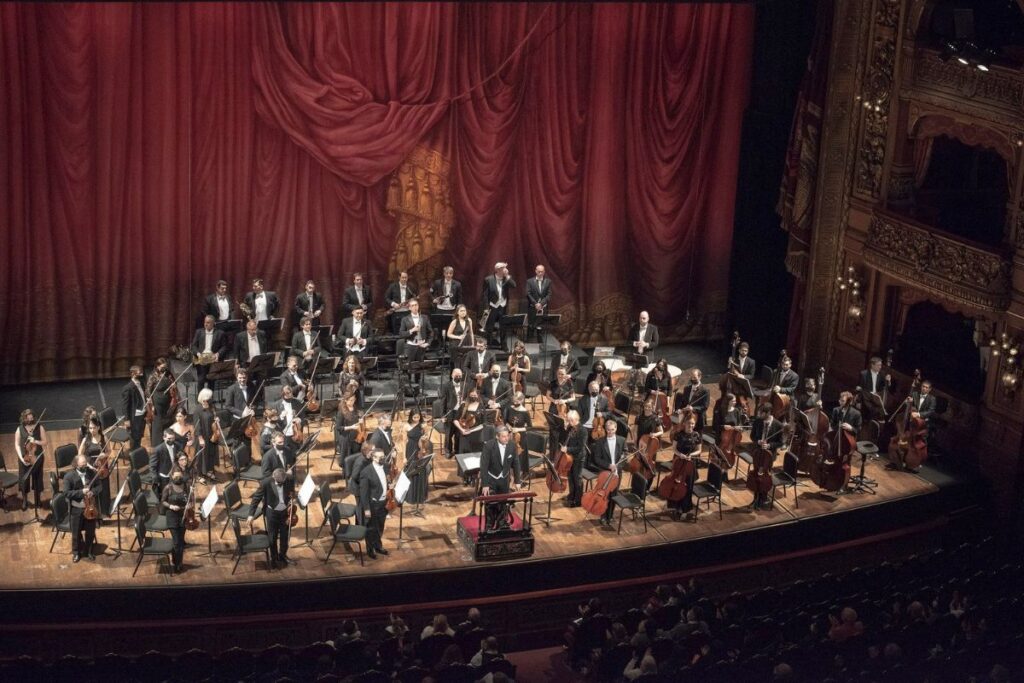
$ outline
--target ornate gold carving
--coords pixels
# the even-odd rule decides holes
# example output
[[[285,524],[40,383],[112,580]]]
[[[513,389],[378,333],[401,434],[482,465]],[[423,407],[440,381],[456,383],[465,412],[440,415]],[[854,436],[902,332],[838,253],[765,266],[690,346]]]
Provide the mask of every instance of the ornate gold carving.
[[[1001,255],[966,243],[951,237],[928,229],[891,214],[876,211],[869,229],[864,251],[865,261],[877,269],[914,286],[945,298],[983,310],[994,311],[1005,310],[1009,302],[1011,263]]]
[[[885,154],[887,128],[896,52],[896,27],[900,11],[900,0],[878,0],[874,19],[875,29],[872,54],[864,79],[861,105],[863,109],[863,127],[861,143],[857,156],[856,190],[871,197],[878,197],[881,189],[882,168]]]
[[[1024,74],[1018,71],[1003,70],[997,67],[988,72],[982,72],[974,68],[962,65],[955,60],[943,61],[935,50],[923,49],[918,52],[914,70],[914,82],[920,88],[942,91],[969,98],[978,103],[985,102],[1005,107],[1019,113],[1024,107]]]

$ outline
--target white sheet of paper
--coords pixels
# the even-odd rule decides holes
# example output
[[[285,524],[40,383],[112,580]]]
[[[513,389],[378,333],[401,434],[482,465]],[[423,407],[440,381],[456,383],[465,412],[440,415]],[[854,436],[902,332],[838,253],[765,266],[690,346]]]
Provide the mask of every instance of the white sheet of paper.
[[[405,472],[401,472],[395,484],[394,491],[396,502],[400,505],[404,503],[404,500],[408,492],[411,485],[411,481]]]
[[[219,494],[216,486],[213,486],[204,500],[201,507],[201,515],[204,520],[209,519],[215,506],[219,500]]]
[[[468,471],[477,470],[480,468],[481,456],[479,455],[472,455],[464,458],[465,470]]]
[[[316,490],[316,486],[310,473],[308,472],[299,492],[298,497],[300,504],[303,508],[307,507]]]
[[[109,513],[111,516],[115,515],[118,507],[127,487],[128,483],[127,478],[123,483],[116,497],[112,503]]]

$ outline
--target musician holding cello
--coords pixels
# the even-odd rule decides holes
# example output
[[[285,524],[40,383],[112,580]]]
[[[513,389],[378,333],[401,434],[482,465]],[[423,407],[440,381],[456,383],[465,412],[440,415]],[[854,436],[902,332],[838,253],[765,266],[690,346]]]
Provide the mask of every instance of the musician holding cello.
[[[94,502],[100,487],[99,479],[88,466],[88,461],[85,455],[76,455],[73,468],[64,475],[62,490],[70,503],[70,523],[72,542],[73,563],[79,562],[83,553],[91,560],[95,560],[94,548],[95,540],[96,518],[86,514],[86,508],[90,503],[90,497]]]
[[[20,424],[15,435],[15,452],[18,458],[19,486],[23,499],[22,510],[28,510],[28,490],[32,490],[34,494],[34,503],[37,510],[41,507],[41,496],[43,489],[43,448],[46,444],[46,430],[36,419],[34,412],[30,409],[24,409],[21,414],[19,420]]]
[[[571,404],[575,402],[576,397],[572,380],[565,367],[559,367],[556,373],[556,381],[549,387],[548,396],[550,400],[549,412],[560,417],[564,422]],[[555,448],[564,438],[564,427],[551,434],[551,455],[555,456]]]
[[[601,526],[610,527],[614,508],[614,504],[611,499],[618,487],[619,481],[619,468],[625,452],[625,438],[617,434],[618,423],[614,420],[610,420],[605,425],[606,437],[594,442],[592,450],[592,462],[595,469],[607,471],[607,475],[598,477],[595,481],[593,490],[582,497],[583,505],[588,508],[588,512],[596,513],[598,509],[587,505],[590,494],[600,495],[603,499],[591,497],[594,501],[606,506],[600,517]]]
[[[680,430],[675,437],[675,448],[672,473],[666,476],[662,481],[677,479],[679,484],[685,483],[685,491],[681,496],[667,495],[668,507],[674,511],[674,517],[678,520],[686,519],[688,521],[694,519],[693,489],[696,475],[696,464],[701,448],[701,434],[696,428],[698,418],[693,410],[684,408],[680,418]]]
[[[862,427],[862,415],[853,405],[854,401],[854,394],[848,391],[842,391],[839,397],[839,404],[832,410],[830,423],[833,436],[836,440],[833,450],[834,457],[842,462],[843,472],[843,480],[839,490],[846,491],[850,475],[850,458],[856,446],[856,439]]]
[[[747,488],[753,492],[753,499],[748,509],[753,510],[770,508],[769,495],[772,489],[771,471],[774,464],[775,455],[783,440],[783,424],[773,416],[771,405],[766,403],[758,407],[757,416],[754,421],[751,436],[754,446],[753,461],[747,476]]]

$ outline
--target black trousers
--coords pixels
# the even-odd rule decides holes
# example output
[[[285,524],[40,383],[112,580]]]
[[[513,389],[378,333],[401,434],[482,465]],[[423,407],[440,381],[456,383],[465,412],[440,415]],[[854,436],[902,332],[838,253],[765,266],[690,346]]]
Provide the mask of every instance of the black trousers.
[[[270,551],[272,559],[275,561],[286,557],[288,548],[290,531],[287,521],[287,508],[282,511],[273,510],[268,507],[266,515],[266,526],[270,542]]]
[[[371,500],[369,503],[370,516],[367,522],[367,546],[368,550],[377,551],[382,549],[382,540],[387,513],[386,506],[386,502]]]
[[[130,428],[129,430],[131,449],[134,450],[140,447],[146,426],[145,415],[140,416],[132,416],[130,419]],[[160,444],[158,440],[157,445]]]
[[[569,494],[568,498],[569,504],[577,506],[581,504],[582,490],[582,481],[581,476],[584,463],[582,454],[574,459],[570,472],[568,484],[569,488]]]
[[[172,527],[169,530],[171,537],[173,548],[172,554],[171,554],[173,566],[181,566],[183,561],[183,555],[185,543],[185,528],[182,526]]]
[[[495,328],[499,329],[498,339],[503,346],[505,341],[505,329],[500,327],[500,322],[507,312],[507,303],[503,306],[493,307],[487,304],[487,310],[491,311],[488,320],[488,328],[484,333],[489,339],[493,337]]]
[[[454,418],[454,414],[449,417],[446,424],[445,441],[445,447],[449,453],[453,455],[458,452],[458,446],[459,430],[451,422]]]
[[[151,447],[156,449],[163,441],[163,431],[173,422],[173,418],[158,408],[154,412],[153,420],[150,426]]]
[[[502,503],[488,503],[485,507],[485,525],[488,530],[494,529],[496,524],[508,506]],[[490,495],[506,494],[510,492],[510,484],[508,478],[504,478],[496,481],[490,486]]]
[[[20,483],[20,489],[23,495],[26,495],[30,489],[35,492],[37,501],[43,490],[43,480],[44,456],[41,452],[37,454],[36,459],[32,466],[26,467],[18,460]]]
[[[74,553],[86,554],[91,551],[95,541],[96,520],[91,520],[84,517],[84,509],[71,505],[70,524],[72,539],[72,549]]]

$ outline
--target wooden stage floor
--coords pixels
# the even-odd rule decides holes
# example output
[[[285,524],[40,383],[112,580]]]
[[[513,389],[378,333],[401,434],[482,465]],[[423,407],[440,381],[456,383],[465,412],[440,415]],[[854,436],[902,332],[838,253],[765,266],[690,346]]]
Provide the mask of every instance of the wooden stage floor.
[[[234,540],[230,527],[221,539],[225,516],[223,503],[213,513],[212,556],[203,556],[208,551],[206,525],[187,535],[183,574],[170,574],[167,564],[148,557],[132,578],[137,555],[129,550],[135,529],[124,519],[121,529],[122,556],[116,557],[117,526],[114,518],[104,521],[98,531],[98,560],[72,563],[69,536],[59,540],[50,554],[53,531],[49,524],[33,523],[33,510],[20,511],[20,496],[9,496],[6,511],[0,514],[0,590],[205,585],[311,580],[417,572],[434,572],[477,566],[456,535],[456,519],[470,512],[472,490],[461,483],[454,460],[439,459],[423,518],[405,514],[401,540],[397,510],[387,522],[383,544],[391,553],[361,565],[356,555],[339,544],[327,564],[323,561],[331,542],[328,525],[317,535],[323,517],[316,499],[309,508],[310,545],[300,546],[306,539],[305,515],[300,512],[300,524],[293,530],[290,555],[298,563],[285,569],[268,570],[262,555],[244,557],[232,577]],[[534,507],[535,554],[532,558],[504,562],[522,563],[664,545],[794,523],[802,519],[843,512],[937,492],[937,487],[918,475],[885,470],[884,460],[867,463],[866,474],[878,482],[877,495],[853,494],[838,496],[822,492],[808,479],[802,479],[798,507],[791,492],[771,510],[754,512],[743,509],[752,500],[741,479],[726,485],[723,497],[723,520],[718,519],[717,506],[702,512],[697,523],[671,520],[663,500],[652,494],[648,501],[649,532],[627,513],[620,532],[603,528],[580,508],[566,508],[563,493],[554,497],[549,525],[535,519],[546,512],[548,491],[540,470],[531,482],[537,496]],[[335,501],[354,502],[337,469],[330,469],[329,455],[333,453],[333,431],[327,423],[310,460],[315,483],[330,482]],[[53,447],[72,442],[78,432],[49,432],[46,467],[51,470]],[[396,421],[395,440],[404,453],[404,422]],[[666,443],[659,459],[670,460],[672,450]],[[243,496],[246,501],[256,484],[244,485]],[[301,460],[297,470],[299,483],[306,477]],[[219,470],[219,487],[229,480],[226,472]],[[197,486],[200,499],[208,492],[205,486]],[[13,455],[7,454],[7,467],[13,467]],[[534,424],[539,427],[543,421],[538,411]],[[257,533],[262,533],[262,522],[256,521]]]

